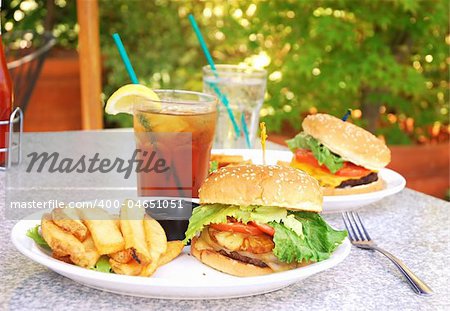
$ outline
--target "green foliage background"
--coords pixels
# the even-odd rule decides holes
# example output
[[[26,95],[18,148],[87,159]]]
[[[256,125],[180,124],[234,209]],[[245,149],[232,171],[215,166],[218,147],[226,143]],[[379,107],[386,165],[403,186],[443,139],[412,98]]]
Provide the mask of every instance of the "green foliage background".
[[[267,96],[262,114],[270,132],[292,132],[299,129],[302,116],[309,111],[317,110],[340,116],[349,108],[362,110],[362,118],[355,121],[386,137],[389,143],[409,143],[421,136],[429,136],[432,124],[448,124],[449,110],[449,50],[450,38],[448,30],[449,6],[446,0],[415,1],[411,0],[374,1],[370,0],[300,1],[294,0],[249,1],[177,1],[99,0],[102,50],[106,72],[104,90],[106,97],[129,80],[111,37],[112,32],[120,32],[140,81],[153,88],[178,88],[196,90],[202,90],[201,66],[207,64],[186,16],[192,12],[202,30],[216,63],[254,63],[256,55],[265,60],[269,74]],[[56,20],[66,26],[65,31],[57,24],[61,44],[71,47],[76,42],[72,33],[77,31],[74,1],[54,0],[62,14]],[[32,12],[27,12],[22,22],[15,22],[14,30],[34,14],[43,17],[45,13],[45,0],[34,1],[40,5]],[[400,122],[388,120],[388,113],[394,114],[401,121],[411,117],[414,121],[414,131],[404,131]],[[125,116],[113,117],[107,116],[109,126],[128,126],[132,121]],[[36,17],[27,26],[40,23]],[[13,16],[6,14],[6,22]]]

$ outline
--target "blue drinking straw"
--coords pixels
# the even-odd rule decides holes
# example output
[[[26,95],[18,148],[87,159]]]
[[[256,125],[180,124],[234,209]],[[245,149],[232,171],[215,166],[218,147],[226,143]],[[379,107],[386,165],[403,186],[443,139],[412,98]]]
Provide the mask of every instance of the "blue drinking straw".
[[[139,82],[130,61],[124,46],[118,33],[114,33],[112,36],[114,40],[120,55],[126,68],[128,74],[133,84],[139,84]]]
[[[346,113],[342,118],[343,121],[347,121],[348,117],[351,115],[352,109],[348,109]]]
[[[242,126],[246,141],[248,148],[251,148],[251,142],[249,138],[249,134],[246,122],[244,113],[242,113],[241,118],[241,122]]]
[[[209,64],[214,72],[215,74],[216,72],[216,68],[213,60],[205,42],[200,30],[197,24],[193,15],[189,14],[188,18],[194,31],[195,32],[202,49]]]
[[[209,51],[202,35],[193,15],[189,14],[188,18],[194,31],[195,32],[204,54],[215,76],[218,77],[216,67]],[[226,96],[220,90],[215,83],[208,83],[213,89],[214,91],[226,108],[234,129],[237,137],[241,136],[240,135],[240,129],[238,124],[230,107],[229,102]],[[242,118],[241,121],[248,149],[251,148],[251,143],[249,137],[248,129],[244,118]]]

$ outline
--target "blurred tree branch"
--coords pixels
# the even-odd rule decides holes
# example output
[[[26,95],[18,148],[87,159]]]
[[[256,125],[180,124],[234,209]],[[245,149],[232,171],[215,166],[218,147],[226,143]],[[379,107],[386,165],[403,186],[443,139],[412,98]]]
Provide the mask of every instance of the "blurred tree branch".
[[[363,112],[361,119],[354,115],[354,122],[365,125],[372,131],[385,136],[389,143],[408,143],[416,141],[428,141],[436,132],[436,124],[448,135],[449,101],[449,11],[448,2],[439,0],[418,1],[402,0],[383,1],[361,0],[310,1],[284,0],[260,1],[188,1],[100,0],[101,40],[104,63],[107,73],[104,90],[106,96],[129,80],[111,38],[111,33],[120,32],[141,81],[153,88],[177,88],[202,90],[201,68],[206,62],[187,18],[188,13],[193,13],[203,32],[216,63],[247,63],[252,65],[263,64],[269,73],[267,97],[261,114],[271,132],[289,128],[299,130],[301,119],[307,113],[321,111],[340,116],[349,108]],[[14,20],[15,11],[21,10],[21,1],[7,1],[6,10],[2,10],[2,26],[9,22],[15,25],[13,29],[40,28],[54,20],[53,32],[57,36],[60,46],[75,48],[77,43],[77,31],[74,1],[55,1],[35,0],[37,8],[24,12],[24,18],[19,21]],[[111,126],[131,125],[131,119],[124,116],[108,117]],[[54,18],[49,14],[54,8]]]

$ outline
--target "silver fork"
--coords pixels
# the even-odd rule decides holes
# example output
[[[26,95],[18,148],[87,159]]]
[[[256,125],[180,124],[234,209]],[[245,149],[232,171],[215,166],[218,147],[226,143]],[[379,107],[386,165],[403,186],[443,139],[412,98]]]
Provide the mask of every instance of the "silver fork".
[[[428,295],[434,292],[422,281],[400,260],[390,253],[377,246],[373,240],[372,240],[364,226],[358,213],[354,212],[343,212],[342,216],[345,226],[349,234],[349,237],[353,245],[359,248],[371,250],[375,250],[383,254],[393,262],[406,278],[408,282],[416,293],[420,295]]]

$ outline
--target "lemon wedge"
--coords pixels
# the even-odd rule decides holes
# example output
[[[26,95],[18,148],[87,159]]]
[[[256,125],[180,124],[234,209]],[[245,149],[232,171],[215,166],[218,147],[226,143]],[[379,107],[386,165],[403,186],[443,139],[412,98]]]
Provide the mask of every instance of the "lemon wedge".
[[[139,84],[129,84],[121,87],[113,93],[107,101],[105,108],[105,112],[109,114],[114,115],[121,113],[133,114],[133,108],[135,104],[151,101],[160,101],[158,96],[154,91],[147,87],[143,85]],[[161,105],[158,103],[152,102],[152,107],[157,108],[156,105]]]

